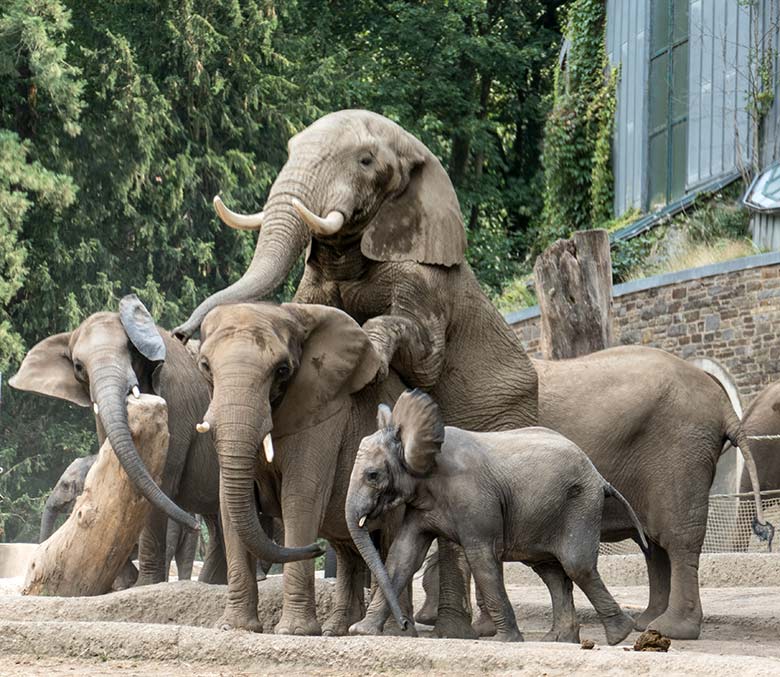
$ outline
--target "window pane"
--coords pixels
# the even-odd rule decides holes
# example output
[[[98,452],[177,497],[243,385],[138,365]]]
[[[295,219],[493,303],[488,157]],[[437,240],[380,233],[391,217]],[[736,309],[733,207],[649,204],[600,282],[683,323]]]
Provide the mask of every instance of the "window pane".
[[[672,78],[672,121],[676,120],[688,114],[688,43],[686,42],[673,49]]]
[[[674,0],[674,5],[673,38],[673,42],[676,42],[685,38],[688,34],[688,22],[689,0]]]
[[[652,133],[667,125],[668,111],[668,52],[651,61],[649,86],[650,108],[650,132]]]
[[[672,173],[671,182],[671,191],[670,200],[673,201],[682,197],[685,193],[687,159],[687,121],[674,125],[672,129],[672,160],[671,169]]]
[[[650,185],[649,186],[650,208],[652,210],[659,206],[666,205],[667,175],[667,132],[665,131],[650,139],[649,158],[650,163],[649,172]]]
[[[652,0],[651,50],[651,55],[655,53],[669,44],[669,0]]]

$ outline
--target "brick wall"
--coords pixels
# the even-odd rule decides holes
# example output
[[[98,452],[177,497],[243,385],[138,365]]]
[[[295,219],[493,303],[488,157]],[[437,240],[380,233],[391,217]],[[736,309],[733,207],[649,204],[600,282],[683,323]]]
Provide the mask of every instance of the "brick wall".
[[[615,286],[613,308],[615,343],[645,345],[664,349],[686,359],[697,357],[709,358],[722,366],[737,386],[744,406],[765,385],[780,378],[780,252],[765,254]],[[510,314],[506,317],[530,354],[539,355],[539,317],[537,308]]]

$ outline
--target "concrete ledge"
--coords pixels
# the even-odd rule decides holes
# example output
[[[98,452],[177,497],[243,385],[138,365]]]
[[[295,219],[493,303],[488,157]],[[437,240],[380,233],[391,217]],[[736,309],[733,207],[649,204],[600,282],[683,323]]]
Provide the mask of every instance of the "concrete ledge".
[[[14,543],[0,543],[0,578],[11,578],[25,575],[30,561],[38,547],[38,544]]]

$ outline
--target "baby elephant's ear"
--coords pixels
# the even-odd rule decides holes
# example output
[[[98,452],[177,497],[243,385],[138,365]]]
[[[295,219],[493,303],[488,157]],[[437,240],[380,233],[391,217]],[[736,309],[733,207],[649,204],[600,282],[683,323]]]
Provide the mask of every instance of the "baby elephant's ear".
[[[432,471],[436,462],[436,455],[440,452],[444,439],[444,425],[437,405],[431,397],[416,388],[415,390],[403,393],[398,399],[392,412],[393,423],[397,426],[404,449],[404,461],[414,474],[426,475]]]
[[[134,293],[122,298],[119,305],[119,312],[120,320],[129,339],[140,353],[148,360],[154,362],[164,361],[166,357],[166,350],[164,342],[150,314],[139,298]]]
[[[385,404],[381,404],[378,406],[377,417],[377,425],[380,430],[388,428],[392,425],[392,413],[389,407]]]

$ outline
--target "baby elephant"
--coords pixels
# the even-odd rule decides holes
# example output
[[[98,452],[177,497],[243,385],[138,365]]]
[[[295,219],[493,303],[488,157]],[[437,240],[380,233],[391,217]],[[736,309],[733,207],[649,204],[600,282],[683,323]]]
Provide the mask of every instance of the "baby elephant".
[[[358,548],[385,595],[375,594],[365,618],[351,627],[350,634],[380,634],[391,610],[401,627],[407,627],[395,593],[403,588],[422,563],[433,538],[440,535],[461,545],[497,632],[497,638],[507,641],[523,640],[503,583],[502,561],[521,561],[532,566],[548,586],[553,602],[553,627],[546,639],[578,642],[579,630],[573,605],[572,580],[582,589],[600,616],[610,645],[622,641],[633,629],[633,620],[624,613],[606,588],[596,568],[604,497],[613,496],[623,503],[644,542],[643,530],[632,508],[618,492],[605,481],[582,450],[562,435],[541,427],[493,433],[475,433],[444,426],[435,401],[418,390],[402,393],[392,412],[386,405],[379,405],[378,431],[362,440],[352,472],[345,508],[347,525]],[[389,551],[386,571],[368,535],[383,513],[405,502],[406,510],[401,530]]]

